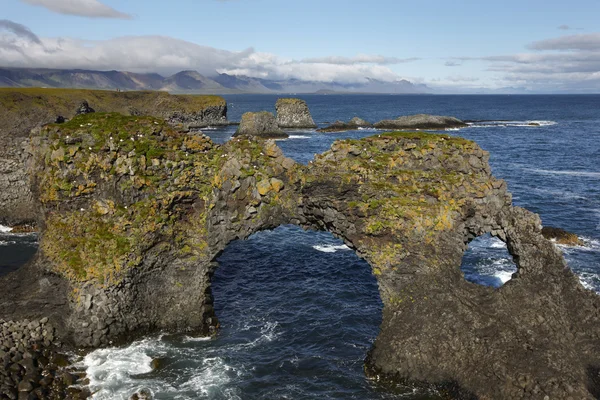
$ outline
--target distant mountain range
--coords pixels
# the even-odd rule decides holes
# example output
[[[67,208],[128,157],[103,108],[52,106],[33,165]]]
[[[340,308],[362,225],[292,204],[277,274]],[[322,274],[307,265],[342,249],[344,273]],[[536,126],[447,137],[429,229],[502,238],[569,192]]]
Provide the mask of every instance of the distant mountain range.
[[[0,67],[0,87],[40,87],[121,90],[161,90],[173,93],[221,94],[234,93],[368,93],[415,94],[434,92],[427,85],[414,84],[406,80],[386,82],[368,78],[365,83],[347,83],[306,81],[294,79],[282,80],[272,80],[224,74],[217,74],[209,77],[202,75],[196,71],[182,71],[166,78],[156,73],[136,73],[121,71],[103,71],[68,69],[40,69],[6,68]]]

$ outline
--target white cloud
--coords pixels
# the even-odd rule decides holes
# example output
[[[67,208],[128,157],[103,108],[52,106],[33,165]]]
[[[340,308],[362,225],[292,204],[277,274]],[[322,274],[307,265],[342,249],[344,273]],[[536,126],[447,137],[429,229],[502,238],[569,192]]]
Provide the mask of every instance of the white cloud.
[[[458,62],[450,60],[444,63],[445,66],[450,67],[454,67],[461,66],[462,64]]]
[[[544,40],[535,42],[529,45],[528,48],[534,50],[584,50],[582,51],[600,50],[600,33],[591,33],[589,34],[581,34],[565,36],[557,38]]]
[[[421,60],[418,58],[407,58],[403,59],[395,57],[388,57],[380,55],[374,55],[360,54],[354,57],[346,57],[334,56],[314,58],[307,58],[300,61],[300,62],[310,64],[329,64],[344,65],[367,64],[371,64],[388,65],[399,64]]]
[[[257,52],[251,48],[237,52],[218,49],[164,36],[138,36],[122,37],[104,41],[87,41],[69,38],[38,38],[38,42],[31,40],[23,34],[18,35],[12,30],[8,33],[0,33],[0,64],[5,67],[56,68],[70,68],[108,70],[112,69],[136,72],[156,72],[166,75],[185,70],[196,70],[203,74],[212,75],[216,72],[272,79],[296,79],[326,82],[358,83],[366,82],[369,78],[389,82],[402,79],[385,65],[356,63],[355,64],[317,63],[284,59],[272,54]]]
[[[31,5],[44,7],[51,11],[63,14],[95,18],[107,18],[132,19],[131,15],[118,11],[96,0],[20,0]]]

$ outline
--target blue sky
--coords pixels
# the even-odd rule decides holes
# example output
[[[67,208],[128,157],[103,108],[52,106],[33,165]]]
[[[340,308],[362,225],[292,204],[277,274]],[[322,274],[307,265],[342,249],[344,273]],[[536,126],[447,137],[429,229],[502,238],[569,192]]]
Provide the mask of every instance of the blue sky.
[[[215,71],[271,78],[354,81],[368,77],[383,80],[405,79],[450,91],[465,91],[483,88],[521,87],[534,91],[600,91],[600,2],[596,0],[578,1],[426,1],[373,0],[369,2],[330,0],[293,2],[276,0],[173,0],[169,2],[130,0],[2,0],[4,25],[0,22],[0,65],[13,66],[114,69],[157,72],[167,74],[183,69],[196,69],[205,74]],[[22,31],[28,28],[41,42],[33,43]]]

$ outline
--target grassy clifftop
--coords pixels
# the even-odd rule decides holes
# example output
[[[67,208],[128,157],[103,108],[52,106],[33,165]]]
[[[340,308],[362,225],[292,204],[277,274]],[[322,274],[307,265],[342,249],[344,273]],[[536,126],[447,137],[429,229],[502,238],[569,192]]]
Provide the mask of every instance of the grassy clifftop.
[[[173,115],[200,114],[210,108],[226,110],[226,103],[224,99],[218,96],[172,95],[168,93],[155,91],[123,92],[76,89],[16,88],[0,88],[0,136],[25,136],[35,126],[53,121],[59,115],[69,118],[73,117],[77,108],[83,101],[87,101],[97,112],[117,112],[127,115],[150,115],[161,118],[168,118]]]

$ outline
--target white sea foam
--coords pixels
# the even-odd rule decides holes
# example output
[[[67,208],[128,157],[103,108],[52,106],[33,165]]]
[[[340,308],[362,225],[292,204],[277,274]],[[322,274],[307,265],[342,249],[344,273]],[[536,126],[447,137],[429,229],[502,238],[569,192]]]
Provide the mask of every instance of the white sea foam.
[[[153,357],[163,357],[173,351],[167,342],[163,342],[160,338],[149,338],[133,343],[127,347],[100,349],[88,354],[81,363],[83,367],[87,367],[87,375],[90,380],[90,389],[96,394],[92,397],[96,400],[128,400],[131,395],[143,389],[149,390],[154,398],[160,398],[165,395],[169,398],[184,400],[190,400],[200,398],[217,398],[240,399],[237,389],[224,387],[230,380],[241,375],[243,371],[231,367],[220,357],[211,355],[207,353],[206,357],[198,356],[197,350],[191,349],[193,353],[177,355],[178,359],[190,359],[199,364],[188,370],[171,383],[152,374],[143,376],[152,372],[151,362]]]
[[[509,271],[501,270],[494,273],[494,276],[497,278],[504,284],[512,279],[512,274],[516,271]]]
[[[235,376],[241,373],[225,363],[221,357],[213,357],[204,359],[201,367],[196,369],[193,377],[185,382],[179,387],[179,391],[188,391],[193,392],[197,395],[193,398],[204,397],[212,398],[218,395],[228,399],[241,399],[235,389],[231,389],[223,391],[222,389],[231,379],[231,375]]]
[[[596,252],[600,252],[600,240],[579,236],[580,241],[583,242],[583,245],[566,245],[554,243],[559,247],[566,253],[570,253],[575,250],[576,251]],[[551,240],[554,242],[556,240]]]
[[[289,139],[310,139],[311,137],[312,136],[304,135],[289,135]]]
[[[506,243],[501,240],[500,239],[495,237],[491,237],[490,243],[489,246],[491,248],[497,248],[495,249],[503,248],[507,248],[507,247]]]
[[[12,231],[13,229],[14,228],[3,226],[4,225],[0,225],[0,233],[8,233]]]
[[[16,244],[16,241],[4,241],[0,240],[0,246],[7,246],[11,245]]]
[[[86,355],[82,362],[90,382],[90,389],[96,393],[93,398],[99,400],[128,399],[130,395],[143,388],[142,382],[133,378],[136,375],[152,372],[151,363],[153,359],[147,354],[157,347],[157,339],[145,339],[122,348],[108,348],[96,350]]]
[[[479,121],[473,122],[466,124],[470,127],[475,128],[504,127],[531,127],[531,128],[548,126],[557,125],[557,122],[553,121],[539,120],[525,120],[523,121],[516,120],[512,121]]]
[[[316,245],[312,246],[315,250],[327,253],[334,253],[338,251],[351,250],[348,246],[344,245],[319,244],[321,245]]]
[[[214,338],[210,336],[206,337],[195,337],[187,336],[187,335],[183,338],[183,342],[207,342],[212,340]]]
[[[553,175],[562,175],[577,176],[595,178],[600,178],[600,172],[577,171],[563,170],[557,170],[535,169],[525,169],[525,170],[540,174]]]

